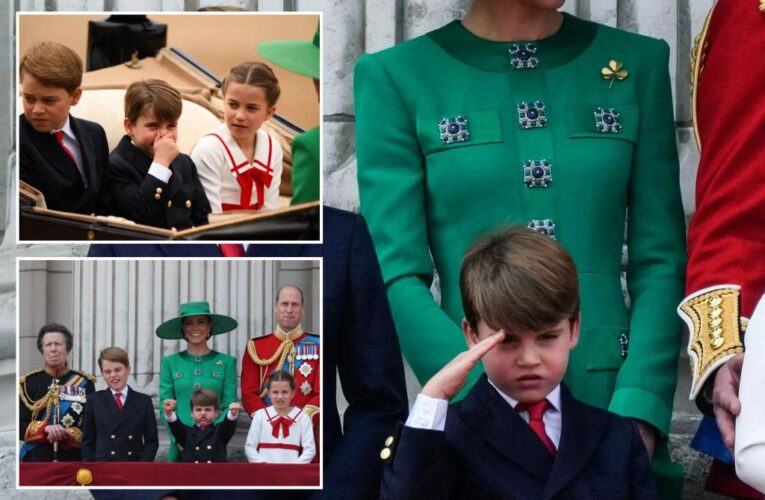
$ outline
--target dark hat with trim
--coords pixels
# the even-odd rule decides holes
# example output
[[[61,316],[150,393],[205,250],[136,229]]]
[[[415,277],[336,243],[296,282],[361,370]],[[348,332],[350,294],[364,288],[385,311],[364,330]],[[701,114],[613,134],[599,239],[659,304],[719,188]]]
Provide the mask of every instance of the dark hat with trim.
[[[210,317],[212,323],[211,330],[211,335],[215,335],[229,332],[235,329],[238,324],[236,320],[228,316],[211,313],[209,303],[204,301],[184,303],[179,306],[179,316],[164,322],[156,329],[156,336],[166,339],[180,339],[184,338],[183,331],[183,318],[198,315],[205,315]]]
[[[318,26],[312,41],[302,40],[286,40],[263,42],[257,46],[257,51],[264,57],[271,62],[286,69],[314,79],[320,79],[320,59],[319,55],[320,39],[319,28]]]

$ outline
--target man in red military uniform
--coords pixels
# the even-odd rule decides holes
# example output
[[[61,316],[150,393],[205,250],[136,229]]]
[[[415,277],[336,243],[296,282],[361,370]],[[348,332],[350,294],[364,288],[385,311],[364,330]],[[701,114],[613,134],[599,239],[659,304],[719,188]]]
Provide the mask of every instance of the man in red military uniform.
[[[689,350],[693,373],[691,397],[709,415],[713,408],[725,440],[720,439],[720,432],[711,416],[706,417],[691,445],[715,458],[707,483],[708,490],[744,498],[764,498],[761,494],[745,485],[736,478],[729,449],[733,444],[733,412],[727,392],[735,401],[735,393],[723,389],[737,385],[736,372],[740,373],[741,359],[735,355],[743,350],[741,339],[747,320],[765,290],[765,237],[765,184],[762,180],[765,163],[765,93],[761,87],[765,77],[765,67],[758,62],[765,51],[765,1],[718,0],[709,16],[695,53],[694,82],[694,120],[701,156],[696,183],[696,211],[689,228],[686,297],[678,310],[690,328]],[[741,35],[746,34],[746,43],[741,43]]]
[[[248,414],[252,415],[255,411],[270,405],[265,383],[273,370],[282,369],[289,372],[295,377],[296,389],[292,404],[300,408],[312,418],[315,428],[318,428],[318,420],[320,388],[320,365],[319,352],[320,340],[319,336],[302,330],[301,322],[303,311],[303,293],[297,286],[287,285],[279,290],[274,308],[277,322],[276,332],[249,340],[243,357],[241,383],[243,404]]]

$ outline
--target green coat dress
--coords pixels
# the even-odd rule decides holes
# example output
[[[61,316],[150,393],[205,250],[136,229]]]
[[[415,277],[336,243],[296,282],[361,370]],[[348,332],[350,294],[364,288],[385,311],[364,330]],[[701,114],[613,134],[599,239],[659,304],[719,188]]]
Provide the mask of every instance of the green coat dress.
[[[196,357],[185,351],[167,356],[162,358],[160,372],[159,405],[161,418],[167,428],[170,439],[170,444],[168,452],[168,462],[178,462],[178,451],[162,410],[164,399],[175,399],[177,403],[176,414],[183,424],[191,426],[195,424],[191,417],[190,404],[191,393],[198,388],[207,388],[213,390],[217,395],[221,412],[217,422],[222,421],[231,403],[236,401],[236,358],[213,350],[204,356]]]
[[[685,239],[666,42],[566,16],[558,33],[532,44],[493,42],[474,36],[458,20],[430,33],[378,53],[365,55],[357,63],[355,77],[358,177],[362,212],[368,221],[380,261],[404,355],[422,383],[466,347],[459,325],[463,315],[459,285],[459,268],[464,251],[478,235],[501,226],[534,223],[555,236],[572,254],[579,272],[583,324],[578,347],[572,352],[566,380],[575,397],[587,403],[650,423],[662,433],[669,433],[682,330],[674,310],[684,294]],[[628,217],[627,241],[629,250],[627,282],[631,308],[625,304],[620,277],[626,213]],[[602,72],[612,59],[622,62],[626,78],[604,79]],[[435,269],[440,281],[440,306],[429,292]]]
[[[291,205],[319,200],[320,170],[320,128],[316,127],[294,137],[292,148],[292,160],[293,164],[292,179],[293,195],[291,201]]]

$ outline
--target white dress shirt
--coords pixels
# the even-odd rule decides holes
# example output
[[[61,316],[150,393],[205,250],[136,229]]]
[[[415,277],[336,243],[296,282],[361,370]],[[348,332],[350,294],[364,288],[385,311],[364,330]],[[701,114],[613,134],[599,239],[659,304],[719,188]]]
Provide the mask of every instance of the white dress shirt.
[[[119,391],[121,394],[120,399],[124,408],[128,393],[129,391],[127,383],[124,388],[120,391]],[[113,397],[114,399],[114,397],[118,391],[116,391],[110,388]]]
[[[405,425],[412,428],[441,431],[445,429],[446,414],[448,407],[448,400],[435,398],[419,393],[416,399]],[[547,399],[552,407],[544,414],[543,419],[546,433],[557,449],[560,441],[562,422],[560,384],[547,395]],[[518,404],[516,400],[505,394],[490,381],[491,385],[503,399],[513,408]],[[524,411],[518,413],[528,424],[529,420],[528,412]]]
[[[63,144],[71,151],[74,161],[86,187],[88,184],[84,169],[84,164],[79,143],[71,127],[69,115],[66,121],[62,128],[50,131],[52,135],[59,131],[63,131],[64,133],[62,139]]]

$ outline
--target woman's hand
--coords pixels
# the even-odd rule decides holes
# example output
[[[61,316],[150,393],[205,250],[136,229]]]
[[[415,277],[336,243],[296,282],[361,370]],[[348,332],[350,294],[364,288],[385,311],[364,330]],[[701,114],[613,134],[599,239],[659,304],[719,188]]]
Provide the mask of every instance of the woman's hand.
[[[498,344],[503,341],[506,334],[501,330],[477,343],[468,350],[460,353],[431,378],[422,389],[421,393],[434,398],[450,400],[461,390],[465,383],[469,372],[474,368],[481,358]]]
[[[46,426],[44,431],[47,437],[48,441],[52,443],[55,442],[64,441],[66,438],[65,428],[59,424],[54,425],[50,425]]]

